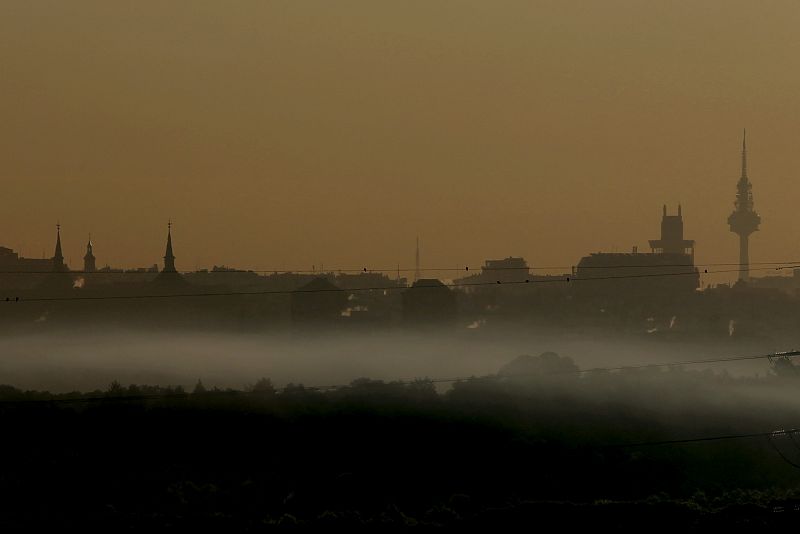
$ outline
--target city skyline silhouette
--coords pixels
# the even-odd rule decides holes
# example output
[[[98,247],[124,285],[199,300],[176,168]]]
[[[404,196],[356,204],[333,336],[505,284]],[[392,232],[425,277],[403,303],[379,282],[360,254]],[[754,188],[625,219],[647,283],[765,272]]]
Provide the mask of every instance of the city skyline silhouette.
[[[215,530],[222,532],[474,529],[489,532],[584,530],[699,532],[791,529],[800,515],[800,251],[794,215],[800,193],[799,2],[795,0],[671,2],[632,0],[434,0],[173,1],[3,0],[0,4],[0,410],[0,524],[7,530],[142,532]]]
[[[94,14],[94,2],[68,7],[55,3],[19,5],[0,24],[5,75],[0,82],[0,108],[6,126],[0,133],[0,178],[12,200],[0,213],[3,244],[36,259],[52,249],[50,228],[58,218],[69,230],[73,265],[83,254],[76,239],[91,232],[111,265],[132,266],[163,255],[160,237],[165,219],[172,217],[181,233],[183,266],[211,267],[219,257],[234,265],[269,268],[359,264],[368,250],[370,262],[387,266],[413,262],[413,238],[424,235],[426,262],[433,265],[474,264],[511,254],[541,265],[569,265],[588,251],[643,249],[654,206],[681,204],[692,217],[698,262],[737,256],[738,240],[726,227],[739,167],[740,129],[749,128],[750,172],[760,209],[770,221],[751,241],[751,259],[780,259],[800,252],[776,230],[792,226],[792,198],[800,192],[795,180],[798,109],[791,90],[799,81],[792,47],[797,5],[769,12],[739,0],[725,3],[726,23],[720,24],[717,3],[656,9],[629,0],[581,7],[512,1],[502,10],[470,2],[468,7],[431,9],[420,25],[415,8],[364,6],[337,9],[317,3],[287,7],[251,4],[244,12],[209,6],[187,11],[166,5],[159,20],[140,10]]]

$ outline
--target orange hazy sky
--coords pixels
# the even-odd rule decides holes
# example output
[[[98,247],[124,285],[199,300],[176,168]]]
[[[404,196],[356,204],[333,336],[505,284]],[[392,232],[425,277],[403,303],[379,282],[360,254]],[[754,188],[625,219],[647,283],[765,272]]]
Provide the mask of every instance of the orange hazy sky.
[[[65,254],[77,269],[90,231],[99,265],[138,266],[161,262],[167,221],[171,216],[179,269],[222,265],[266,269],[325,267],[413,267],[415,235],[421,236],[423,267],[477,265],[487,258],[522,255],[533,265],[571,265],[590,251],[646,249],[647,240],[658,236],[661,206],[682,203],[687,237],[696,240],[699,262],[736,262],[738,241],[725,224],[734,199],[742,128],[747,127],[751,179],[762,226],[750,241],[752,261],[800,260],[796,208],[800,193],[800,1],[694,1],[589,0],[579,1],[210,1],[4,0],[0,5],[0,243],[34,257],[52,253],[56,220],[62,223]]]

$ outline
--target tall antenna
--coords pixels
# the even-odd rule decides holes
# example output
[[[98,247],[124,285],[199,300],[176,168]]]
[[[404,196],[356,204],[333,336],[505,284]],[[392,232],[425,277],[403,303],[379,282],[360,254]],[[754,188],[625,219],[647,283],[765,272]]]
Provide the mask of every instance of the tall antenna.
[[[420,277],[420,255],[419,242],[419,238],[417,235],[416,242],[416,247],[415,266],[415,270],[414,281],[416,282]]]
[[[749,236],[759,229],[761,218],[754,209],[752,190],[752,185],[749,181],[747,163],[746,130],[743,131],[741,161],[741,176],[738,181],[736,199],[734,203],[735,209],[728,218],[728,223],[731,231],[739,236],[740,247],[739,263],[740,267],[739,280],[745,282],[749,280]]]
[[[742,152],[741,159],[742,159],[741,166],[742,167],[741,174],[741,179],[745,181],[749,180],[748,179],[747,170],[747,159],[746,136],[746,129],[744,129],[743,132],[742,148]]]

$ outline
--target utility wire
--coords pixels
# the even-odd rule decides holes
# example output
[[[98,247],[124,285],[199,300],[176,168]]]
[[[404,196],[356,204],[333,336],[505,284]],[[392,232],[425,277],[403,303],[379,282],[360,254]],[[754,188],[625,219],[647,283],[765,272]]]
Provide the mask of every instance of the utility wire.
[[[794,438],[793,436],[794,432],[780,431],[776,431],[767,436],[767,439],[771,446],[783,461],[796,469],[800,470],[800,465],[789,458],[782,452],[773,439],[775,435],[788,435],[792,439],[792,443],[794,443]]]
[[[761,432],[737,434],[717,435],[691,438],[638,442],[607,445],[606,448],[631,448],[648,447],[668,445],[706,442],[730,440],[764,437],[770,438],[776,436],[785,436],[794,434],[800,432],[799,428],[791,428],[793,429],[777,430],[766,432]],[[778,451],[781,456],[783,455]]]
[[[249,273],[262,274],[318,274],[322,275],[333,273],[387,273],[420,271],[427,272],[466,272],[491,271],[516,271],[569,270],[579,267],[583,269],[610,269],[633,268],[639,269],[681,267],[726,267],[737,266],[745,270],[750,270],[740,263],[715,263],[711,263],[646,264],[592,265],[505,267],[491,267],[481,266],[477,268],[468,266],[460,267],[420,268],[379,268],[373,267],[351,268],[334,268],[309,270],[305,269],[257,269],[203,270],[188,270],[178,271],[179,274],[214,274],[245,274]],[[130,275],[157,275],[160,271],[146,270],[117,270],[109,271],[97,270],[93,271],[71,270],[67,274],[87,276]],[[796,261],[762,262],[750,262],[749,265],[773,265],[777,271],[788,268],[800,268],[800,260]],[[52,274],[52,271],[0,271],[0,274],[35,275],[43,275]]]
[[[791,442],[798,451],[800,451],[800,444],[792,434],[790,434],[789,437]]]
[[[398,285],[348,288],[327,288],[278,290],[238,291],[197,293],[176,293],[125,295],[90,295],[55,297],[28,297],[14,296],[5,298],[5,302],[93,301],[100,300],[164,299],[169,298],[215,297],[225,296],[270,295],[309,293],[383,291],[392,291],[414,289],[437,289],[442,287],[457,288],[504,285],[513,285],[565,283],[575,282],[580,283],[600,281],[679,276],[696,276],[702,274],[713,274],[740,273],[743,269],[710,271],[706,269],[702,273],[694,269],[692,271],[665,273],[646,273],[630,275],[601,276],[584,278],[569,276],[559,276],[542,279],[526,279],[522,281],[505,281],[497,280],[493,282],[442,283],[436,286],[414,286],[410,287]],[[751,268],[746,271],[771,270],[774,268]]]

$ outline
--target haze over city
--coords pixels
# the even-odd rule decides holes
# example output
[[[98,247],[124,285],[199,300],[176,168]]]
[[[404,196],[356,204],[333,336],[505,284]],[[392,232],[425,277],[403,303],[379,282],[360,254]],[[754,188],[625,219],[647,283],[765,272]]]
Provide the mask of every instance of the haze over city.
[[[726,226],[739,169],[738,153],[743,126],[750,132],[750,174],[764,222],[751,247],[754,262],[799,259],[800,249],[784,232],[791,227],[800,161],[796,156],[800,72],[794,67],[800,45],[794,35],[800,11],[795,2],[771,2],[769,6],[740,1],[653,5],[636,1],[568,2],[407,2],[400,5],[366,2],[238,3],[234,6],[209,1],[111,6],[104,2],[11,2],[0,7],[0,56],[4,73],[0,85],[0,176],[9,200],[0,214],[5,244],[33,258],[51,254],[53,225],[60,220],[65,230],[65,256],[76,269],[90,231],[104,263],[132,268],[153,263],[162,255],[163,228],[170,217],[181,240],[178,264],[186,270],[222,263],[253,269],[310,269],[312,265],[413,267],[414,237],[421,234],[425,267],[478,266],[486,257],[523,256],[534,266],[568,266],[589,251],[644,249],[662,204],[682,204],[700,262],[735,261],[737,242]]]
[[[0,351],[0,529],[4,531],[188,531],[251,532],[315,529],[353,531],[465,527],[488,532],[562,530],[701,532],[791,529],[800,517],[800,257],[795,206],[800,195],[800,69],[800,3],[793,1],[644,2],[640,0],[238,1],[0,1]]]

